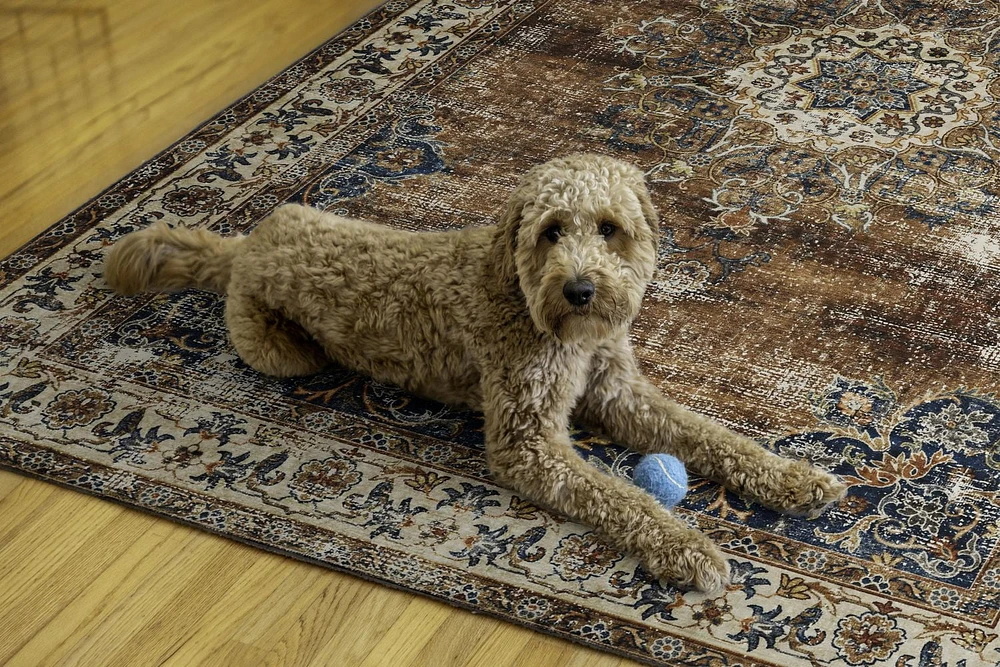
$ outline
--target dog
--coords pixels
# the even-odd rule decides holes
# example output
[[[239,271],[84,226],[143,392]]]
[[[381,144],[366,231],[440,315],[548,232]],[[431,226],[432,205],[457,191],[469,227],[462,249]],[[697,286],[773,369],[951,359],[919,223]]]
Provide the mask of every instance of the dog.
[[[639,371],[627,335],[655,269],[660,222],[640,170],[626,163],[600,155],[576,154],[531,167],[513,192],[499,225],[414,234],[297,205],[280,206],[247,235],[225,238],[200,229],[172,228],[162,222],[123,237],[109,252],[104,274],[109,285],[120,294],[200,288],[226,295],[225,317],[232,344],[246,364],[270,376],[299,376],[317,372],[332,361],[434,400],[471,407],[484,413],[487,463],[495,480],[536,503],[594,527],[617,547],[636,556],[650,574],[671,585],[715,592],[729,582],[728,562],[715,544],[629,482],[603,473],[575,454],[569,433],[571,419],[643,453],[665,452],[677,456],[693,471],[769,508],[796,515],[814,514],[843,496],[846,487],[835,477],[808,464],[776,456],[757,443],[672,402]]]

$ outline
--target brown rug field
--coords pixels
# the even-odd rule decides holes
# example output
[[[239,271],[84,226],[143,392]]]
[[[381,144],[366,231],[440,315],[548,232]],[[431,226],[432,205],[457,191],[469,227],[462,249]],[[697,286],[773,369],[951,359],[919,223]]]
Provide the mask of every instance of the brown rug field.
[[[632,658],[665,665],[975,667],[1000,663],[1000,492],[1000,7],[992,0],[676,0],[611,3],[580,0],[391,1],[185,137],[0,264],[0,465],[275,551],[439,599]],[[783,452],[832,470],[851,484],[849,496],[816,520],[784,518],[696,478],[678,513],[713,536],[730,558],[734,578],[723,595],[709,596],[661,587],[631,558],[607,546],[586,527],[542,511],[493,483],[485,467],[481,419],[339,369],[296,381],[265,378],[242,364],[227,341],[219,296],[196,291],[125,298],[112,295],[102,277],[103,256],[115,239],[158,220],[227,233],[246,231],[281,202],[293,201],[406,229],[431,230],[492,223],[522,172],[535,163],[575,151],[597,151],[631,161],[645,170],[664,223],[658,270],[631,338],[644,369],[671,397]],[[580,456],[613,474],[628,476],[637,457],[579,431]]]

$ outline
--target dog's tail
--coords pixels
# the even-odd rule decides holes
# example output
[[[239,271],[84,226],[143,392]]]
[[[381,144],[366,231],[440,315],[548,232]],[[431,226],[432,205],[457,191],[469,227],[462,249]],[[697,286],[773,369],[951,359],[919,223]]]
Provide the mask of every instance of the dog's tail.
[[[179,227],[172,228],[163,222],[158,222],[145,229],[128,234],[113,246],[106,259],[104,278],[115,291],[124,294],[134,294],[147,291],[174,291],[190,287],[225,293],[228,284],[235,252],[245,237],[223,237],[205,230]]]

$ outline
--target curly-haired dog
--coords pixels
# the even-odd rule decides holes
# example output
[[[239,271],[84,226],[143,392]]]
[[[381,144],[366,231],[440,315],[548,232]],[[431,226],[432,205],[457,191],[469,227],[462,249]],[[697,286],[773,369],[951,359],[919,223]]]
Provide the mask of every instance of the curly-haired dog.
[[[156,225],[123,238],[110,252],[105,273],[108,283],[121,293],[198,287],[226,294],[226,322],[235,349],[250,366],[273,376],[294,376],[316,372],[330,360],[440,401],[468,405],[485,412],[487,463],[497,480],[536,502],[598,528],[619,547],[638,556],[652,575],[677,584],[712,591],[728,581],[727,561],[711,541],[664,509],[647,493],[584,462],[573,450],[567,426],[573,418],[638,451],[674,453],[693,470],[769,507],[796,514],[814,512],[843,495],[844,486],[827,473],[768,452],[758,444],[671,402],[639,372],[626,335],[655,267],[659,222],[640,171],[626,164],[598,155],[575,155],[536,166],[524,176],[498,226],[419,234],[343,218],[297,205],[281,206],[245,237],[225,238],[203,231]]]

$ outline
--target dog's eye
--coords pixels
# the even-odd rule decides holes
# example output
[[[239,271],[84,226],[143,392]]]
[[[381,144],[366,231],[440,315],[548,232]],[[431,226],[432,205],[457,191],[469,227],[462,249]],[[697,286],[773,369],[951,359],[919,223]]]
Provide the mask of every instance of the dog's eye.
[[[609,238],[614,235],[617,228],[614,224],[608,221],[603,221],[599,227],[600,234],[605,238]]]
[[[562,235],[562,228],[558,225],[552,225],[545,229],[543,234],[547,240],[553,243],[557,243],[559,239]]]

